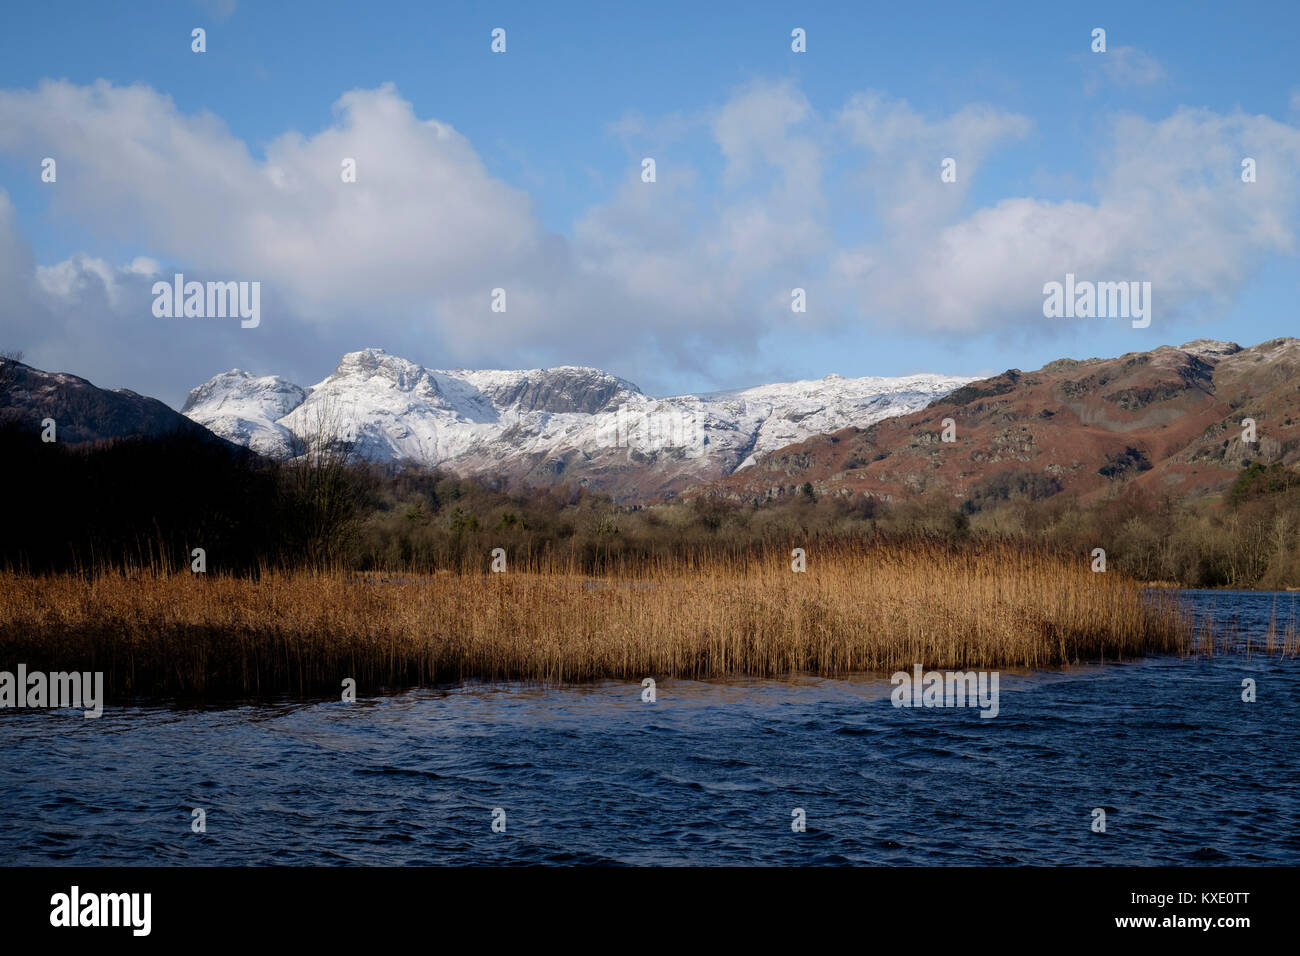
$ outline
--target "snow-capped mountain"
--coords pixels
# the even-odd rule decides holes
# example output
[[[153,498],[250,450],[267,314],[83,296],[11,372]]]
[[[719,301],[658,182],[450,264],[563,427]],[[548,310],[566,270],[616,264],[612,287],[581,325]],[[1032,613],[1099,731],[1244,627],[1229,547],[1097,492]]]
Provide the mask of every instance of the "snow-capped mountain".
[[[303,404],[311,390],[293,384],[278,376],[255,377],[238,369],[218,375],[191,391],[181,413],[219,435],[270,457],[290,457],[293,433],[277,421]]]
[[[326,433],[348,439],[365,459],[440,466],[462,474],[495,474],[536,484],[572,481],[623,497],[668,493],[689,482],[729,474],[750,464],[756,456],[815,435],[914,411],[969,382],[970,378],[925,374],[893,378],[827,378],[706,394],[656,398],[644,394],[636,385],[597,369],[571,366],[517,371],[432,370],[374,348],[346,354],[330,377],[306,389],[277,376],[256,377],[237,369],[223,373],[191,391],[182,413],[223,437],[272,457],[291,458],[301,446],[296,437]]]

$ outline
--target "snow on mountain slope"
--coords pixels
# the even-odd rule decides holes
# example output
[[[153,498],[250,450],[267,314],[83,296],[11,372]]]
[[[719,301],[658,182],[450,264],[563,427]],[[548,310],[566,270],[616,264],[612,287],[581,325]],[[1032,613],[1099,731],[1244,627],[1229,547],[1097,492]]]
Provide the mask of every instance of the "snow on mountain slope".
[[[748,409],[757,408],[756,439],[750,453],[738,467],[747,467],[757,456],[805,439],[813,434],[826,434],[851,425],[863,427],[885,418],[920,409],[934,399],[968,383],[968,378],[923,374],[896,378],[874,377],[848,379],[832,374],[823,379],[766,385],[736,391],[707,394],[701,399],[743,416]]]
[[[330,377],[308,389],[274,376],[258,378],[237,370],[219,375],[190,392],[183,413],[226,438],[275,457],[290,457],[293,436],[325,432],[349,439],[364,458],[377,461],[408,461],[464,473],[493,473],[538,482],[573,479],[606,490],[666,490],[688,480],[728,474],[751,463],[755,456],[811,436],[914,411],[968,382],[969,378],[923,374],[897,378],[827,378],[701,395],[650,398],[631,383],[596,369],[572,366],[516,371],[432,370],[375,348],[346,354]],[[657,473],[647,485],[643,472]]]
[[[180,412],[228,440],[251,448],[255,451],[273,458],[291,457],[293,433],[278,421],[303,403],[310,391],[277,376],[256,377],[238,368],[216,376],[190,392]]]

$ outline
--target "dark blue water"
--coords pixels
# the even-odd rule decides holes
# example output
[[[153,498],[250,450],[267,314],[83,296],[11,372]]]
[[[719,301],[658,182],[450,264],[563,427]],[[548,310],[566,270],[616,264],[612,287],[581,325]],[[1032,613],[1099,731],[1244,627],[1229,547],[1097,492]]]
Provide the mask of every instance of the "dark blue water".
[[[163,707],[111,708],[97,721],[73,712],[5,712],[0,719],[0,864],[482,864],[527,863],[739,864],[1300,864],[1300,660],[1256,653],[1196,658],[1156,657],[1049,672],[1001,673],[1000,715],[981,720],[976,709],[895,709],[885,679],[659,684],[657,703],[642,703],[639,684],[547,689],[505,686],[426,690],[368,701],[183,709]],[[1261,643],[1275,595],[1205,591],[1187,596]],[[207,833],[191,833],[191,809],[206,809]],[[1106,833],[1092,833],[1092,810],[1106,809]],[[1257,681],[1258,701],[1242,702],[1241,682]],[[492,809],[505,810],[506,833],[492,832]],[[790,829],[794,808],[806,811],[807,832]],[[1284,625],[1297,596],[1277,595]]]

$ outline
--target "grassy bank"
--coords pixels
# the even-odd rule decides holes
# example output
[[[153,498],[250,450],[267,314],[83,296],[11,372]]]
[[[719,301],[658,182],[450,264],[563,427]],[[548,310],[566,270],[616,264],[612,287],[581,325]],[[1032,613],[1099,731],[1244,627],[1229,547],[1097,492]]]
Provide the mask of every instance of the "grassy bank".
[[[800,672],[829,676],[923,666],[942,668],[1046,667],[1082,660],[1189,650],[1194,636],[1171,600],[1145,600],[1139,584],[1112,573],[1093,574],[1084,560],[1004,543],[914,542],[909,544],[849,545],[810,550],[805,573],[794,573],[787,551],[636,563],[595,578],[561,566],[510,567],[506,573],[471,572],[410,576],[321,572],[270,572],[254,577],[116,570],[90,576],[0,574],[0,668],[103,670],[112,696],[179,695],[337,694],[343,678],[355,678],[359,691],[472,678],[566,682],[599,679],[772,677]]]

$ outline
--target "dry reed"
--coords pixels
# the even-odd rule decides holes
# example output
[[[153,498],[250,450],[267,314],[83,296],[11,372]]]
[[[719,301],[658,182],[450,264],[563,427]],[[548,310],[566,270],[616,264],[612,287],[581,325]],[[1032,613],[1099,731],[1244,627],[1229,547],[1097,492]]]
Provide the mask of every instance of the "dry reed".
[[[803,672],[827,676],[923,667],[974,669],[1051,667],[1084,660],[1190,650],[1193,628],[1170,597],[1144,595],[1140,584],[1111,573],[1091,573],[1086,560],[1004,543],[956,545],[921,541],[904,544],[839,546],[810,550],[806,573],[793,573],[785,551],[712,561],[709,557],[625,567],[594,579],[562,567],[511,568],[508,572],[399,578],[328,572],[265,572],[254,579],[143,570],[43,577],[0,571],[0,668],[102,670],[112,697],[338,693],[342,679],[352,677],[362,691],[467,679],[575,682],[599,679],[773,677]]]

